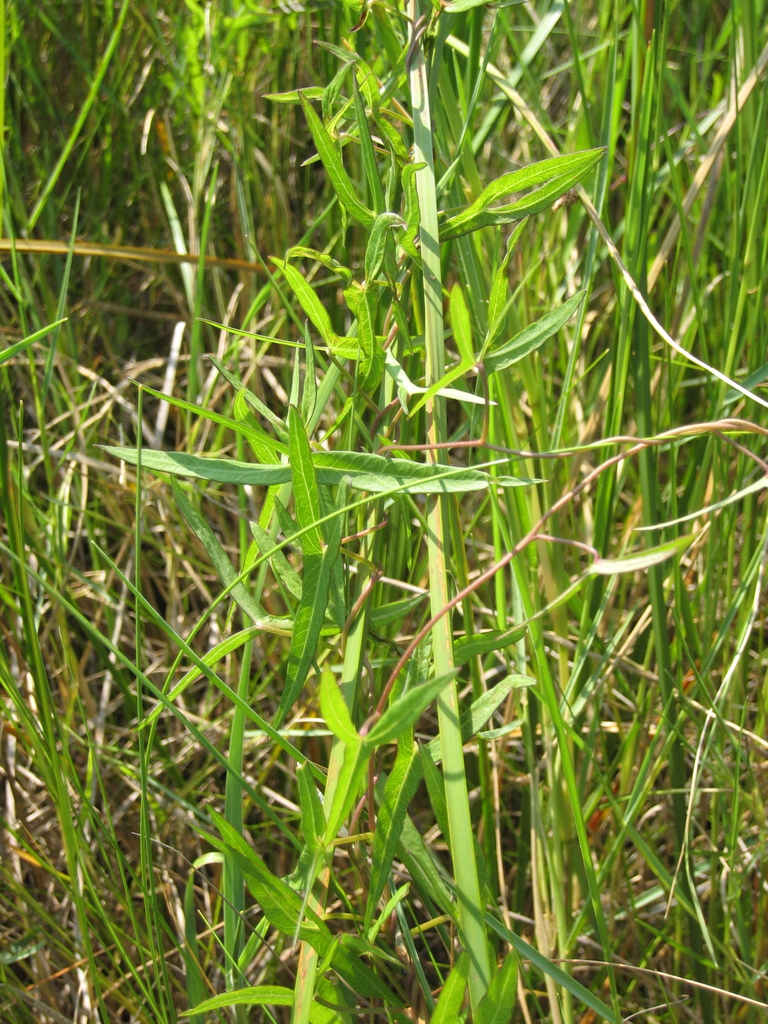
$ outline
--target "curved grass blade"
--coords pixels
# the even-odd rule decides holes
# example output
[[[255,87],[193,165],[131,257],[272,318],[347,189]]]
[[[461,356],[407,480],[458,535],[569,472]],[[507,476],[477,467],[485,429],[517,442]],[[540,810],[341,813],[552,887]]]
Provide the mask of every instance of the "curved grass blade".
[[[53,331],[66,321],[67,317],[57,320],[35,332],[26,338],[0,351],[0,366],[25,350],[30,346]]]
[[[601,1018],[611,1024],[621,1024],[619,1016],[588,989],[547,958],[536,949],[489,914],[485,914],[485,920],[489,927],[510,944],[521,959],[528,960],[545,975],[553,979],[556,983],[564,988]]]

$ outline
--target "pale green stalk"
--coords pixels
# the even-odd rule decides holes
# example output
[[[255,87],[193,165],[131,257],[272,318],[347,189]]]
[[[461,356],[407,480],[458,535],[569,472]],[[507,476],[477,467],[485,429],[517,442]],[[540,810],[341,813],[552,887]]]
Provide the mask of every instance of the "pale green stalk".
[[[459,703],[456,683],[453,679],[437,699],[450,836],[449,840],[457,890],[461,944],[469,953],[471,963],[468,981],[471,1003],[475,1012],[487,989],[491,972],[483,915],[484,911],[479,883],[459,721]],[[409,71],[414,132],[414,160],[425,165],[417,174],[425,312],[426,387],[444,377],[443,316],[439,236],[437,216],[431,118],[426,65],[422,46],[417,42],[413,51]],[[430,598],[432,614],[440,612],[449,601],[447,569],[448,545],[442,497],[435,496],[428,499],[428,545]],[[437,677],[448,673],[454,668],[450,616],[441,616],[433,630],[434,669]],[[439,444],[447,439],[444,400],[436,396],[427,407],[427,439],[429,444]],[[419,15],[418,0],[410,0],[408,8],[415,32]],[[427,452],[427,458],[435,462],[445,461],[440,449]]]

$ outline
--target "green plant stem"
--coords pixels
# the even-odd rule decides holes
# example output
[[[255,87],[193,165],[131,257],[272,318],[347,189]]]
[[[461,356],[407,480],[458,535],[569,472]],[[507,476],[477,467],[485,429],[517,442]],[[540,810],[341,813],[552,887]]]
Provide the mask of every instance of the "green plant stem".
[[[468,795],[459,719],[458,689],[452,680],[437,699],[450,836],[449,840],[457,889],[461,943],[470,955],[471,964],[468,980],[471,1004],[475,1013],[487,989],[491,974]],[[444,376],[443,318],[440,255],[431,121],[426,65],[422,47],[418,42],[413,50],[409,71],[414,132],[414,159],[425,166],[416,175],[421,220],[420,227],[425,313],[426,386],[430,386]],[[448,551],[442,498],[435,496],[428,499],[428,545],[430,601],[433,615],[445,607],[449,600],[447,570]],[[450,616],[441,616],[433,630],[434,669],[437,676],[449,673],[454,668]],[[427,441],[434,446],[447,440],[444,400],[436,396],[427,406]],[[417,25],[420,10],[417,0],[410,0],[408,7],[413,26]],[[428,451],[427,458],[436,463],[446,459],[441,449]]]

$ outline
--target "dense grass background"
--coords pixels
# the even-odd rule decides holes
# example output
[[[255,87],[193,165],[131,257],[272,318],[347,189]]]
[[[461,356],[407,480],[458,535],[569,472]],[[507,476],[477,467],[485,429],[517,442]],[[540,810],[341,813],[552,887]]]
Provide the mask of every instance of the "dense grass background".
[[[373,4],[363,25],[357,3],[6,3],[1,3],[3,84],[0,502],[2,860],[0,864],[0,1020],[171,1022],[217,993],[224,999],[191,1020],[537,1020],[762,1021],[766,1015],[768,904],[765,610],[767,375],[768,33],[765,3],[526,4],[441,11],[424,4],[425,30],[411,47],[415,5]],[[435,497],[367,494],[299,480],[272,487],[191,481],[151,470],[155,450],[224,456],[255,464],[311,466],[308,447],[381,453],[391,444],[418,446],[392,455],[535,481]],[[512,224],[487,226],[430,250],[431,213],[465,208],[497,177],[547,157],[600,148],[606,153],[576,191],[528,218],[505,265]],[[417,648],[393,693],[461,666],[434,706],[375,747],[369,764],[379,797],[364,802],[368,772],[345,775],[398,659],[436,610],[462,596]],[[304,90],[364,209],[418,212],[420,237],[409,249],[393,220],[376,266],[373,226],[346,204],[294,90]],[[363,343],[363,320],[338,265],[365,284],[375,354],[350,361],[341,341],[333,359],[302,295],[307,284],[328,314],[327,332]],[[305,620],[315,558],[336,544],[325,636],[306,654],[291,626]],[[480,399],[403,405],[378,353],[384,337],[407,379],[421,385],[460,365],[450,386]],[[574,316],[521,357],[495,369],[493,352],[584,289]],[[301,244],[333,257],[293,259],[294,277],[270,260]],[[424,54],[432,124],[412,105]],[[474,704],[476,720],[461,751],[455,714]],[[99,446],[140,449],[140,470]],[[273,538],[290,561],[257,561]],[[342,942],[316,938],[312,913]],[[282,710],[287,684],[298,680],[298,697]],[[435,160],[409,182],[408,163]],[[358,503],[323,526],[317,517]],[[478,633],[503,631],[482,649]]]

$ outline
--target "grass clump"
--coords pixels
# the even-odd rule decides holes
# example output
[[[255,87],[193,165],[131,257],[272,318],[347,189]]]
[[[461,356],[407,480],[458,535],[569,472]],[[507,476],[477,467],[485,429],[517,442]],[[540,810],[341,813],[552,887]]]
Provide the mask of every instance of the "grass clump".
[[[3,763],[2,1013],[12,1021],[519,1021],[760,1020],[766,1009],[764,571],[766,555],[764,425],[766,247],[760,230],[768,177],[760,126],[765,123],[766,20],[760,4],[705,5],[691,19],[678,7],[418,5],[392,6],[83,5],[1,6],[6,60],[0,449]]]

